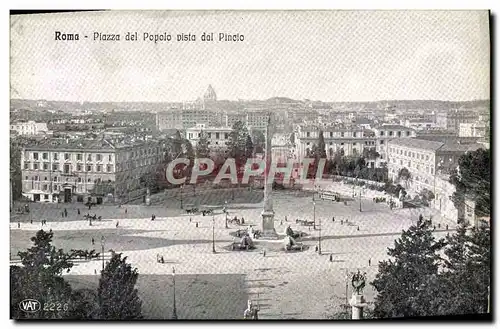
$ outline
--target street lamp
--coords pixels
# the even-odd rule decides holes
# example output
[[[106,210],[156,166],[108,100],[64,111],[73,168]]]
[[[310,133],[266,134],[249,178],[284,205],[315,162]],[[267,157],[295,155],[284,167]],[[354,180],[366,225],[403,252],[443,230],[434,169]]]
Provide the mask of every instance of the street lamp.
[[[316,226],[315,213],[315,206],[316,204],[314,200],[313,202],[313,229],[316,230]]]
[[[183,191],[184,185],[181,185],[180,190],[181,188],[180,201],[181,203],[180,208],[183,209]]]
[[[213,216],[213,229],[212,246],[212,252],[215,253],[216,253],[215,246],[215,216]]]
[[[105,267],[104,250],[105,240],[104,236],[101,236],[101,246],[102,250],[101,248],[102,254],[102,270],[103,272]]]
[[[318,245],[318,253],[320,256],[322,252],[321,251],[321,216],[319,219],[319,228]]]
[[[360,185],[359,192],[359,211],[362,212],[362,205],[361,196],[362,188]]]
[[[225,204],[225,228],[228,229],[228,216],[227,205],[228,203],[226,199]]]
[[[175,282],[175,267],[172,268],[173,287],[173,312],[172,319],[178,320],[177,319],[176,300]]]

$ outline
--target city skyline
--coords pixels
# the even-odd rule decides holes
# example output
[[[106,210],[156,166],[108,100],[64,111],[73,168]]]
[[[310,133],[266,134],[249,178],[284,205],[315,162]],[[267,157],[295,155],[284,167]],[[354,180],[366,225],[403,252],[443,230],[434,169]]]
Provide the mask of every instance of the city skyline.
[[[274,97],[319,100],[327,102],[357,102],[391,100],[429,100],[464,101],[490,99],[489,24],[487,11],[306,11],[246,12],[139,12],[114,11],[109,12],[49,14],[11,17],[11,98],[83,102],[183,102],[201,97],[209,84],[214,87],[219,99],[234,100],[266,99]],[[194,33],[198,37],[195,42],[165,44],[140,41],[123,42],[125,34],[132,31],[158,33]],[[121,34],[122,41],[114,42],[82,40],[75,42],[54,41],[55,30],[70,33],[91,34],[95,31]],[[221,42],[208,43],[199,41],[202,32],[221,32],[245,34],[245,41],[233,43]]]

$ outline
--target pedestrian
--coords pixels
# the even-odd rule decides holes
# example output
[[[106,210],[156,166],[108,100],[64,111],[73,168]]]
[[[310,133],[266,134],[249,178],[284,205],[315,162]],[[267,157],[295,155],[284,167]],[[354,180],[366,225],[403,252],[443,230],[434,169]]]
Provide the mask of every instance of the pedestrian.
[[[127,207],[125,210],[125,214],[127,214],[127,209],[128,211]]]
[[[438,223],[438,228],[440,228],[440,223]]]
[[[433,229],[434,230],[436,230],[436,226],[434,224]]]
[[[341,225],[343,225],[343,220],[341,220]]]
[[[332,218],[332,222],[335,222],[335,219],[333,215]]]
[[[80,215],[80,209],[78,208],[77,210],[77,214]]]
[[[242,226],[245,222],[244,221],[244,218],[242,216],[241,222]]]
[[[20,228],[20,222],[18,222],[18,228]]]
[[[93,237],[91,240],[92,245],[96,244],[95,243],[95,241]]]
[[[68,212],[67,211],[66,207],[64,210],[65,217],[67,217]]]
[[[266,251],[264,248],[263,253],[263,257],[266,257]]]
[[[116,223],[116,227],[117,229],[119,225],[119,221],[117,221]]]
[[[329,258],[330,262],[333,262],[333,254],[330,254]]]
[[[281,225],[283,225],[283,221],[281,219],[280,224]]]
[[[189,220],[190,224],[192,222],[192,218],[190,216]]]
[[[287,222],[287,216],[285,216],[285,222]]]
[[[448,223],[446,226],[446,230],[448,230],[449,226],[448,228]]]
[[[94,274],[97,275],[97,271],[98,270],[94,269]]]
[[[357,228],[357,231],[361,230],[360,229],[359,225]]]
[[[30,224],[33,224],[33,219],[30,219]]]
[[[89,226],[92,226],[92,220],[90,218],[89,222]]]
[[[369,258],[368,263],[370,267],[371,265],[371,258]]]
[[[200,227],[199,226],[197,221],[196,224],[196,228]]]
[[[151,221],[154,221],[154,215],[151,216]]]

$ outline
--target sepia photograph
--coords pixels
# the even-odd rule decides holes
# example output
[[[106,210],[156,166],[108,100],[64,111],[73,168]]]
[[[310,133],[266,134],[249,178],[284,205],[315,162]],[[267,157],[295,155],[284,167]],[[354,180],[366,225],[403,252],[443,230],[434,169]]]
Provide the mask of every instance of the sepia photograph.
[[[106,10],[51,12],[26,12],[10,11],[9,22],[10,238],[10,320],[309,320],[344,321],[458,319],[492,321],[491,212],[491,15],[490,10]]]

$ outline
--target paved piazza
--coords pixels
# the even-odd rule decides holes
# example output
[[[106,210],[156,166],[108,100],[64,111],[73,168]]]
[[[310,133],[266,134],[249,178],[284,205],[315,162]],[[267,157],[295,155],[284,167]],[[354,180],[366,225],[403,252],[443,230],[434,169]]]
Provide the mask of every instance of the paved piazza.
[[[296,219],[313,220],[313,204],[311,196],[298,196],[291,192],[274,192],[273,196],[276,230],[283,235],[288,224],[295,230],[301,230],[310,235],[302,241],[310,246],[307,251],[292,253],[267,251],[265,258],[259,250],[250,252],[233,252],[223,249],[233,241],[230,232],[252,225],[259,227],[262,203],[237,203],[242,198],[229,202],[230,217],[245,218],[245,226],[230,224],[227,230],[224,225],[225,217],[219,209],[215,216],[215,243],[217,252],[212,254],[212,216],[190,215],[183,213],[175,202],[171,205],[152,205],[100,206],[89,210],[80,206],[81,216],[77,215],[75,205],[68,206],[68,218],[61,218],[61,212],[67,205],[33,205],[31,216],[13,217],[10,224],[11,236],[11,263],[17,263],[17,251],[25,249],[30,245],[29,237],[41,228],[40,219],[47,219],[48,223],[42,228],[54,230],[54,245],[65,250],[80,248],[101,250],[101,236],[105,237],[105,257],[109,258],[109,249],[124,253],[141,274],[153,277],[169,276],[175,265],[176,276],[229,275],[244,277],[243,283],[234,284],[234,290],[228,289],[216,298],[208,298],[206,293],[190,284],[185,284],[180,290],[177,299],[179,318],[182,318],[183,298],[199,298],[198,306],[205,310],[227,304],[233,294],[239,296],[238,305],[243,313],[247,296],[261,306],[260,319],[300,318],[305,319],[327,318],[346,300],[346,270],[367,272],[369,281],[373,280],[377,270],[377,262],[387,258],[386,252],[403,230],[417,220],[419,214],[432,217],[435,224],[440,223],[441,229],[436,230],[436,236],[443,236],[447,233],[444,229],[448,223],[450,232],[457,226],[450,220],[441,217],[432,209],[398,209],[390,211],[386,204],[374,204],[371,199],[362,199],[362,213],[357,201],[347,204],[317,200],[315,210],[317,226],[321,225],[322,255],[318,255],[314,250],[319,232],[294,223]],[[78,262],[68,275],[86,277],[93,276],[100,271],[102,264],[100,260],[86,262]],[[88,212],[104,217],[102,221],[93,221],[92,226],[82,216]],[[374,300],[372,288],[368,284],[365,295],[369,303]],[[164,308],[171,308],[171,300],[167,298],[154,303],[164,303]],[[191,318],[204,318],[198,314],[186,312],[184,316]],[[165,264],[156,263],[157,254],[164,256]],[[348,219],[349,224],[341,225],[340,221]],[[151,214],[156,214],[156,220],[151,222]],[[210,318],[218,318],[217,314],[210,314]],[[90,244],[93,237],[96,245]],[[332,253],[334,262],[329,262]],[[199,291],[198,295],[189,289]],[[141,294],[143,300],[149,298]]]

